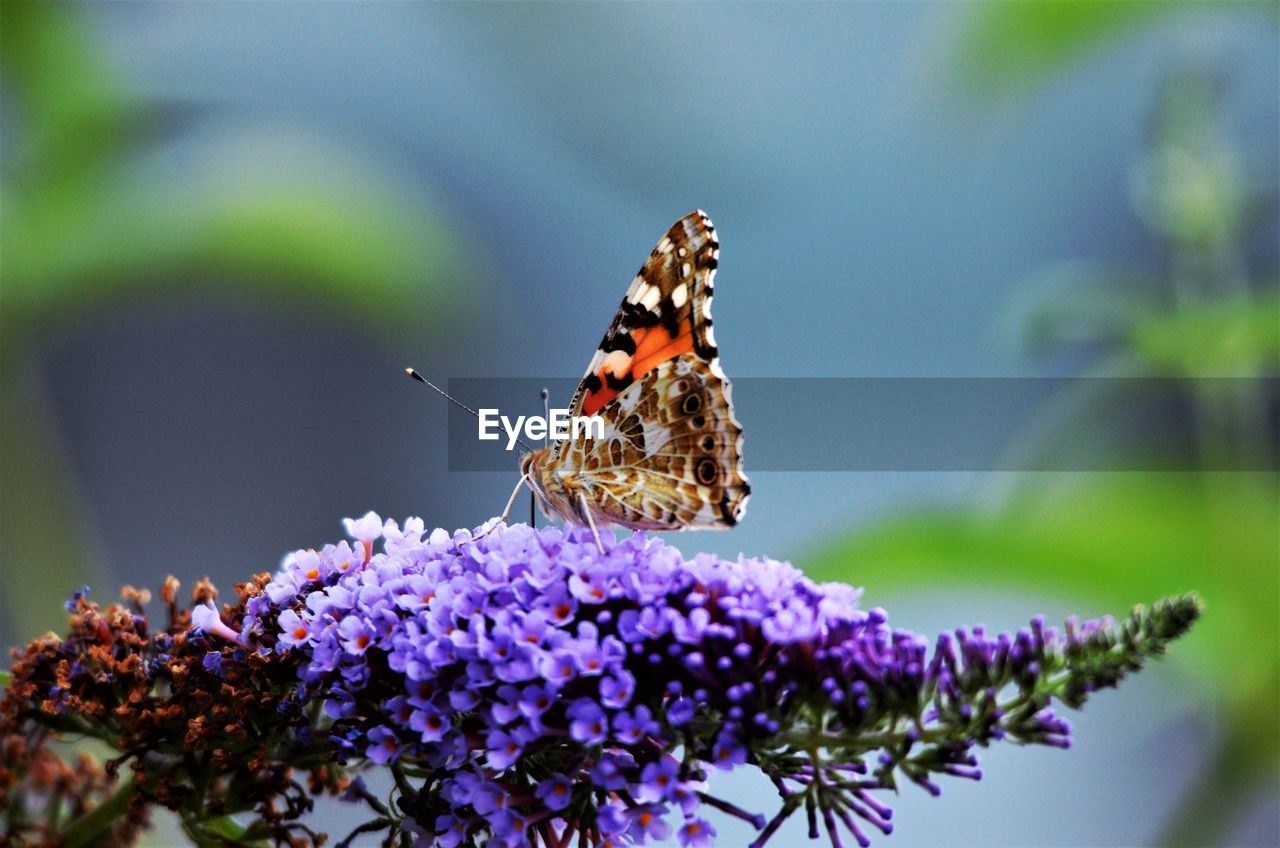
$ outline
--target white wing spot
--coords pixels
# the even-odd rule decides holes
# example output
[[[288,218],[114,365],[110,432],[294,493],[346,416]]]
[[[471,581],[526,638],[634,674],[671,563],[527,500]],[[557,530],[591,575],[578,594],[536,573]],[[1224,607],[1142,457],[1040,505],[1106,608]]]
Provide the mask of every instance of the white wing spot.
[[[619,396],[618,401],[620,408],[625,412],[629,413],[635,411],[641,398],[641,393],[638,391],[625,391]],[[640,386],[640,382],[632,385]]]
[[[671,432],[669,428],[654,425],[649,422],[642,422],[642,430],[645,447],[645,456],[654,456],[671,441]]]
[[[682,308],[688,300],[688,289],[687,285],[680,285],[674,289],[671,295],[671,300],[676,309]]]
[[[639,301],[640,305],[644,306],[648,310],[653,311],[659,302],[661,297],[660,289],[657,286],[649,285]]]
[[[692,271],[690,263],[683,263],[681,266],[681,277],[688,277]]]
[[[677,249],[677,255],[681,258],[687,257],[688,252],[687,248],[682,246]]]
[[[606,372],[610,373],[616,377],[620,377],[626,373],[631,363],[631,358],[628,354],[621,350],[616,350],[611,352],[601,360],[601,366]]]

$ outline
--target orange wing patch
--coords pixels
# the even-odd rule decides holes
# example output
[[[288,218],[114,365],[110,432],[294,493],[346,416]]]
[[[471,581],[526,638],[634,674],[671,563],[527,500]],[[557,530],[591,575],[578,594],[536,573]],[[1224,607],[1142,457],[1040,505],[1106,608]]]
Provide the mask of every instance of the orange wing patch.
[[[581,410],[583,415],[593,415],[611,401],[626,387],[663,363],[694,350],[692,324],[687,318],[680,325],[675,337],[662,325],[635,329],[632,334],[636,353],[628,355],[618,350],[606,357],[595,374],[599,388],[587,389]]]
[[[595,415],[628,387],[664,363],[691,352],[714,368],[718,368],[710,310],[719,247],[713,224],[702,211],[694,211],[673,225],[652,251],[633,280],[582,379],[571,403],[571,415]]]

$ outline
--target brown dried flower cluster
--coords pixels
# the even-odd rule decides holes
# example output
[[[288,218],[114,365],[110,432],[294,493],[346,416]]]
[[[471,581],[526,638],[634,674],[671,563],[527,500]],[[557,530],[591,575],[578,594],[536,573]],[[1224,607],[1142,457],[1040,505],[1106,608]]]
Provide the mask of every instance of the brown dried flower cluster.
[[[299,821],[316,794],[340,792],[347,780],[333,764],[330,745],[309,730],[310,717],[293,697],[297,679],[296,664],[284,655],[248,650],[227,639],[192,630],[192,613],[178,605],[178,581],[170,576],[160,590],[168,625],[152,630],[144,613],[151,592],[125,587],[124,602],[102,609],[78,592],[68,604],[72,616],[66,639],[48,633],[14,654],[11,678],[0,701],[0,830],[16,845],[133,844],[154,804],[173,810],[197,844],[225,844],[225,838],[272,840],[281,845],[319,844],[323,840]],[[260,594],[268,576],[237,586],[239,603],[224,607],[221,619],[234,629],[240,623],[246,601]],[[89,753],[69,749],[68,740],[94,739],[116,756],[99,765]],[[217,590],[204,579],[193,588],[192,601],[199,605],[217,598]],[[257,814],[248,827],[231,820],[231,813]]]

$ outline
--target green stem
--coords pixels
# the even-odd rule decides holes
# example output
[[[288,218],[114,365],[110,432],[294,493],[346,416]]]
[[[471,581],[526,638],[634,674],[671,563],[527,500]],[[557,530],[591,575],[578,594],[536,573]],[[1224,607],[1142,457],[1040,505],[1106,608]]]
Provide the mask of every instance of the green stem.
[[[273,843],[263,835],[266,829],[261,820],[256,819],[248,825],[240,825],[230,814],[207,819],[197,818],[183,818],[183,830],[199,848],[228,848],[228,846],[240,846],[240,848],[269,848]]]
[[[408,780],[401,766],[397,763],[391,765],[390,769],[396,784],[402,796],[410,797],[414,795],[416,791]]]
[[[127,780],[118,788],[114,794],[67,827],[61,835],[61,845],[65,848],[79,848],[97,843],[111,826],[123,817],[136,793],[136,788],[132,780]]]
[[[31,351],[20,328],[6,319],[0,329],[6,337],[0,347],[0,463],[5,470],[6,499],[0,514],[0,538],[4,538],[6,562],[21,566],[31,579],[23,581],[21,592],[12,587],[0,587],[0,636],[5,643],[22,642],[51,629],[66,627],[66,613],[62,605],[71,591],[86,583],[103,588],[99,563],[83,529],[86,525],[83,504],[72,482],[71,470],[59,443],[58,432],[46,394],[32,368]]]
[[[815,749],[848,748],[862,750],[886,749],[901,745],[907,732],[890,729],[876,734],[856,733],[830,733],[825,731],[795,732],[782,734],[777,738],[780,744],[813,753]],[[1070,670],[1065,668],[1046,677],[1045,681],[1036,691],[1019,694],[998,705],[1002,713],[1009,715],[1039,697],[1047,696],[1057,698],[1070,678]],[[963,727],[944,726],[926,729],[918,728],[918,741],[923,744],[931,744],[967,734],[969,728]]]

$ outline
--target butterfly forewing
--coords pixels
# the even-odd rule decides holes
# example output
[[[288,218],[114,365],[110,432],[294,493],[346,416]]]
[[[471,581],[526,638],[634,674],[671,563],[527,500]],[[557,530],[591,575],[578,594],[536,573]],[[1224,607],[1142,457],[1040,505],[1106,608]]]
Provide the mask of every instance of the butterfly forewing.
[[[691,352],[711,364],[717,361],[710,311],[714,275],[718,262],[719,245],[712,222],[704,213],[695,210],[675,223],[658,243],[630,285],[615,316],[588,367],[571,404],[572,414],[594,415],[629,385],[663,362]]]

